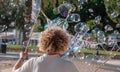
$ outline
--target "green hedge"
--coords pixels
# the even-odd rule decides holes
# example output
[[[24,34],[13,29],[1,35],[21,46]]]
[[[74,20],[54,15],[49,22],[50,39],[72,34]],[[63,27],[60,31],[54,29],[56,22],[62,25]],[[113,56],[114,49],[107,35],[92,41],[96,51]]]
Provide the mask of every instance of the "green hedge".
[[[8,50],[9,49],[13,49],[17,50],[18,48],[18,50],[22,48],[22,45],[7,45]],[[88,49],[80,49],[80,52],[87,53],[96,53],[96,50]],[[112,52],[109,51],[99,50],[99,53],[102,54],[110,54]],[[38,47],[36,46],[28,46],[29,49],[38,50]],[[120,55],[120,52],[113,52],[114,54],[119,55]]]
[[[17,50],[18,48],[18,50],[22,48],[22,45],[7,45],[8,50],[9,49],[13,49]],[[38,47],[36,46],[28,46],[29,50],[30,49],[38,50]]]
[[[96,53],[96,50],[92,49],[81,49],[80,52],[87,53]],[[111,52],[111,51],[99,50],[99,53],[102,54],[109,55]],[[120,55],[120,52],[115,52],[115,51],[111,53],[118,55]]]

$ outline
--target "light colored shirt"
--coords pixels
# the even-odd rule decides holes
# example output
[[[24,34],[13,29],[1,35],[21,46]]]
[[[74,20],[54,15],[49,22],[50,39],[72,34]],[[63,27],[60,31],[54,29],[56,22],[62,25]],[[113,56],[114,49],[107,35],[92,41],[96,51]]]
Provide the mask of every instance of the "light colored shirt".
[[[45,54],[37,58],[32,58],[24,63],[20,68],[15,71],[16,72],[78,72],[77,68],[75,66],[72,62],[62,59],[59,55],[49,55]]]

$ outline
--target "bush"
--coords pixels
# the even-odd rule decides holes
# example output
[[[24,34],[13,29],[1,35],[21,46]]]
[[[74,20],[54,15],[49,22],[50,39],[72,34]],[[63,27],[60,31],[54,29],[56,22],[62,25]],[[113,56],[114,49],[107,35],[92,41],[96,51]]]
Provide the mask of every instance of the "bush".
[[[18,50],[22,49],[22,45],[7,45],[7,49],[14,50]],[[38,50],[38,47],[36,46],[28,46],[28,49],[33,50]]]

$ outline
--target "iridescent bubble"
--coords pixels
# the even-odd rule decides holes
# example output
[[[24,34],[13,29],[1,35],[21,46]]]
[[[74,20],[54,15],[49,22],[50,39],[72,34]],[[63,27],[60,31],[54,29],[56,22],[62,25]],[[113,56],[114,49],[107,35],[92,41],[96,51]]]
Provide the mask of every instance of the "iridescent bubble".
[[[105,40],[105,35],[103,31],[98,31],[97,34],[98,41],[99,43],[103,43]]]
[[[87,10],[90,12],[94,12],[92,8],[91,8]]]
[[[0,29],[2,29],[2,25],[0,25]],[[3,31],[1,30],[0,30],[1,33]]]
[[[70,8],[71,12],[74,12],[76,9],[76,7],[72,4],[70,4]]]
[[[67,1],[63,1],[63,4],[67,4],[68,2]]]
[[[118,30],[114,30],[113,34],[117,35],[120,34]]]
[[[5,16],[3,15],[1,15],[1,18],[5,19]]]
[[[13,27],[15,26],[15,22],[11,22],[10,26]]]
[[[36,24],[40,26],[41,24],[41,20],[39,19],[37,19],[35,23]]]
[[[114,11],[114,12],[110,15],[114,18],[118,17],[119,14],[118,13]]]
[[[105,42],[105,37],[102,37],[98,38],[98,43],[102,43]]]
[[[81,23],[77,23],[74,27],[74,31],[77,33],[81,32],[81,27],[86,24],[83,22],[79,22]]]
[[[31,16],[31,18],[32,22],[36,22],[37,15],[36,14],[33,10]],[[30,21],[26,18],[24,18],[25,22],[29,22]]]
[[[15,3],[12,2],[8,4],[10,4],[10,5],[14,7],[17,6]]]
[[[100,21],[101,20],[101,16],[97,16],[96,18],[95,16],[95,20],[99,20]]]
[[[39,11],[41,9],[40,5],[40,1],[42,0],[32,0],[32,10],[35,11]]]
[[[27,41],[23,41],[22,45],[25,47],[27,46]]]
[[[78,14],[70,14],[67,20],[69,21],[67,22],[79,22],[80,20],[80,15]]]
[[[60,13],[63,17],[67,17],[68,13],[71,12],[75,11],[76,7],[75,9],[75,6],[69,3],[64,3],[66,4],[61,4],[58,8],[58,9]]]
[[[68,22],[67,21],[63,21],[63,23],[59,25],[59,26],[65,30],[68,28]]]
[[[84,2],[88,2],[88,0],[84,0]]]
[[[30,32],[25,32],[25,36],[28,38],[29,38]]]
[[[100,24],[101,16],[97,16],[96,18],[95,16],[96,24]]]
[[[52,20],[55,26],[57,26],[61,24],[63,24],[61,23],[65,20],[62,18],[56,17],[58,18],[56,18],[53,20]]]
[[[53,11],[54,14],[59,14],[60,13],[58,9],[59,8],[54,8]]]
[[[10,11],[8,11],[7,14],[12,15],[12,12]]]
[[[101,30],[99,28],[95,28],[91,31],[96,34],[97,34],[98,30],[99,31]]]
[[[81,0],[78,0],[78,8],[83,9],[82,3],[83,4],[85,3]]]
[[[54,26],[53,23],[53,21],[48,18],[47,19],[48,27],[53,26]]]
[[[32,28],[30,24],[25,24],[24,27],[26,30],[30,30]]]
[[[116,24],[116,28],[120,28],[120,24]]]
[[[103,31],[98,31],[97,34],[98,37],[104,37],[105,36]]]
[[[52,19],[54,26],[59,26],[64,29],[66,30],[68,27],[68,23],[65,19],[61,18],[57,17],[59,18],[55,18],[53,21]]]
[[[113,30],[113,27],[112,26],[107,24],[106,26],[105,24],[105,28],[104,26],[105,31],[109,31]]]
[[[90,29],[87,25],[83,25],[81,28],[81,31],[84,33],[88,32]]]
[[[117,6],[120,6],[120,2],[117,2]]]
[[[67,17],[69,10],[67,6],[66,5],[62,5],[58,8],[60,13],[63,17]]]
[[[2,25],[4,26],[2,27],[6,29],[8,27],[6,25]]]
[[[78,5],[78,8],[83,9],[83,6],[82,5]]]
[[[96,20],[96,24],[100,24],[100,21],[98,20]]]
[[[32,0],[32,12],[31,16],[32,20],[31,18],[32,22],[36,22],[37,20],[37,16],[40,10],[41,10],[40,3],[41,0]],[[26,18],[25,20],[28,22]]]
[[[84,36],[85,39],[87,39],[91,38],[91,34],[89,33],[85,33]]]

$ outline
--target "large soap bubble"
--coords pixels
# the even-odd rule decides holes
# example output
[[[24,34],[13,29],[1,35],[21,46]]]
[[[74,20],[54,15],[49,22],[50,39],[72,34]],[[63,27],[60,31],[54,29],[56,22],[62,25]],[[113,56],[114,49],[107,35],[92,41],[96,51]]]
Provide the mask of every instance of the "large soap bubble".
[[[60,13],[63,17],[67,17],[70,11],[71,12],[75,11],[75,8],[76,10],[75,6],[69,3],[63,3],[65,4],[61,4],[58,8],[58,9]]]
[[[74,14],[70,14],[67,20],[69,21],[67,22],[79,22],[80,20],[80,15],[75,13]]]
[[[59,18],[55,18],[55,19],[51,21],[53,22],[54,26],[59,26],[64,29],[66,30],[68,27],[68,23],[65,19],[61,18],[57,17]]]
[[[74,31],[77,33],[81,32],[81,27],[82,27],[86,24],[84,22],[80,22],[74,26]]]
[[[104,31],[109,31],[113,30],[113,27],[111,25],[107,24],[108,25],[105,25],[104,29],[106,30]]]
[[[97,34],[98,30],[99,31],[101,30],[99,28],[95,28],[91,31],[95,34]]]

